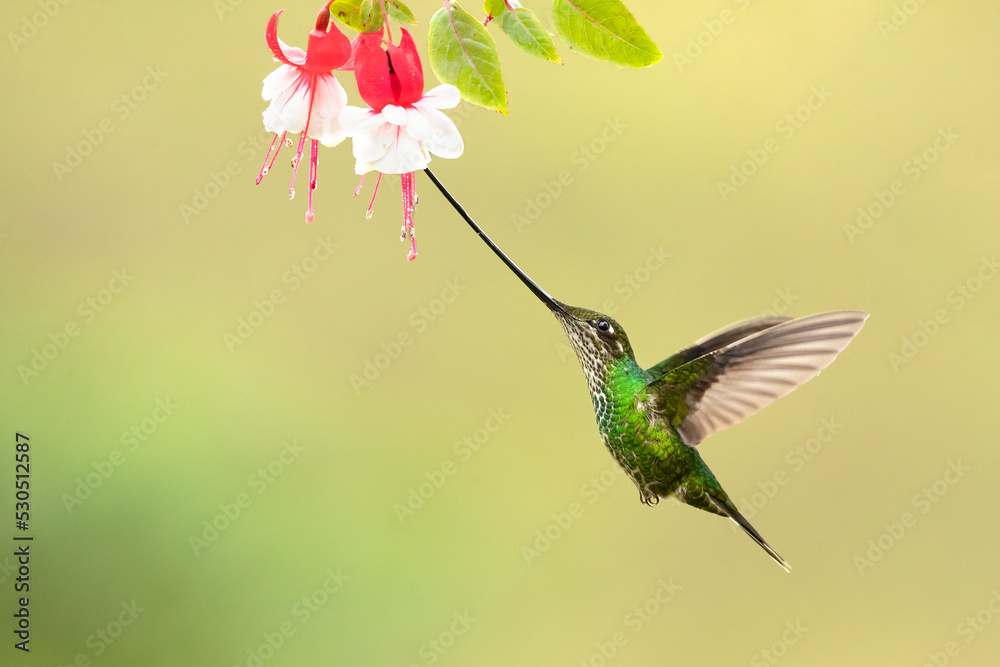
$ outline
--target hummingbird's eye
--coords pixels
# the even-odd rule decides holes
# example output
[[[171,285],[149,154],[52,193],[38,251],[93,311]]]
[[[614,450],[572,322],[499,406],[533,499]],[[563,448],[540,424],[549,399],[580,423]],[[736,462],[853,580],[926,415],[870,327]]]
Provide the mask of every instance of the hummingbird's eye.
[[[611,325],[607,321],[602,319],[596,323],[596,327],[600,332],[608,333],[612,331]]]

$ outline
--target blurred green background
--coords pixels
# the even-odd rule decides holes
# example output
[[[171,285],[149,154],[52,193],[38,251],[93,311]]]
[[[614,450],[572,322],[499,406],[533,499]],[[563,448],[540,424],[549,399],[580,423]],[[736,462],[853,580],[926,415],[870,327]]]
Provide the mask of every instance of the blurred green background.
[[[268,16],[283,5],[252,0],[186,3],[13,1],[2,9],[5,149],[0,194],[0,414],[3,536],[0,575],[4,665],[703,665],[988,664],[1000,651],[1000,507],[996,429],[1000,282],[996,277],[1000,191],[1000,7],[990,2],[821,2],[793,6],[759,2],[627,3],[665,54],[656,67],[629,73],[578,56],[559,43],[562,67],[523,57],[495,29],[510,97],[511,118],[463,105],[452,112],[467,143],[464,157],[431,166],[500,245],[548,291],[568,303],[613,311],[646,367],[728,322],[769,311],[802,315],[841,307],[873,313],[858,339],[823,376],[754,418],[701,444],[702,455],[757,528],[795,568],[788,576],[731,523],[668,501],[646,509],[600,443],[583,377],[555,321],[482,245],[421,174],[417,177],[419,259],[406,263],[398,177],[384,178],[372,221],[364,218],[373,179],[358,199],[349,144],[322,149],[314,224],[305,225],[305,175],[292,202],[287,201],[288,151],[260,186],[252,184],[269,139],[261,129],[260,81],[275,67],[262,38]],[[32,442],[31,655],[13,649],[13,442],[18,430]],[[279,34],[302,47],[319,3],[287,2]],[[422,51],[433,3],[413,2]],[[259,324],[234,345],[241,318]],[[81,142],[88,154],[61,170]],[[352,76],[339,77],[359,105]]]

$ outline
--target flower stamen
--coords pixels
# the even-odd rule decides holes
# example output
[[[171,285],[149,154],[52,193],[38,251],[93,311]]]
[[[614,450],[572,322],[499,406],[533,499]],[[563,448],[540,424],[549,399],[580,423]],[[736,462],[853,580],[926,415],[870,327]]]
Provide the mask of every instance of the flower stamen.
[[[373,209],[374,203],[381,180],[382,176],[382,172],[379,172],[372,197],[366,213],[366,219],[370,220],[373,216]],[[367,173],[362,174],[361,180],[354,192],[354,198],[359,195],[364,183]]]
[[[265,157],[260,171],[254,183],[259,185],[263,178],[270,170],[282,146],[286,141],[287,132],[280,135],[276,134],[275,135]],[[277,143],[277,148],[274,147]],[[268,160],[270,157],[270,163]]]
[[[374,189],[373,195],[368,208],[366,212],[366,218],[370,220],[373,216],[373,209],[374,203],[381,180],[383,174],[379,172]]]
[[[293,172],[289,188],[289,199],[293,199],[295,195],[294,184],[295,182],[300,161],[304,151],[304,147],[306,139],[306,134],[304,131],[300,136],[296,154],[291,161],[291,165],[293,168]]]
[[[409,237],[411,248],[407,256],[408,261],[414,260],[417,256],[414,224],[413,217],[416,197],[415,190],[415,184],[413,172],[401,174],[402,195],[404,212],[404,224],[402,229],[401,240]]]
[[[318,163],[318,154],[319,140],[311,139],[310,158],[310,170],[307,211],[305,218],[307,224],[312,222],[314,218],[313,207],[313,194],[317,185]]]
[[[358,197],[361,191],[367,175],[367,171],[365,174],[362,174],[359,184],[356,188],[353,194],[354,198]]]

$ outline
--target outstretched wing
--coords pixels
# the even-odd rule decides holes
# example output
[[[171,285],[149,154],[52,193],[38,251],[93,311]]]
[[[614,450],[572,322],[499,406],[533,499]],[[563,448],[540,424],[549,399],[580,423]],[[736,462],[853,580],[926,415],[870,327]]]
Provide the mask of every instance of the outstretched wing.
[[[861,329],[869,314],[859,311],[837,311],[789,320],[771,325],[656,375],[647,387],[658,411],[676,427],[687,445],[694,446],[711,434],[740,422],[812,378],[831,363]],[[720,332],[717,336],[722,341],[730,331],[736,332],[739,326],[753,326],[747,323]],[[672,357],[653,368],[665,367]]]
[[[788,317],[776,316],[745,319],[718,330],[698,340],[689,347],[675,354],[647,370],[656,380],[668,372],[707,353],[712,352],[751,335],[791,319]]]

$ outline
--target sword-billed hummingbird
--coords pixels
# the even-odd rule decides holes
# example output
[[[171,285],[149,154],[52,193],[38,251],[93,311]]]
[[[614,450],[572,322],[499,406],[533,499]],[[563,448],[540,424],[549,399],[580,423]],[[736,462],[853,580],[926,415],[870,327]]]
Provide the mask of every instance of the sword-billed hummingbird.
[[[637,365],[628,337],[620,324],[608,316],[595,311],[569,306],[552,298],[503,253],[481,229],[428,168],[425,172],[457,211],[493,251],[550,310],[563,327],[583,368],[603,443],[639,489],[641,502],[651,506],[662,497],[672,497],[691,506],[732,519],[787,572],[790,565],[768,544],[739,511],[698,453],[697,446],[707,436],[740,422],[812,378],[832,362],[860,330],[869,314],[860,311],[844,310],[797,318],[771,316],[749,319],[718,330],[646,370]]]

